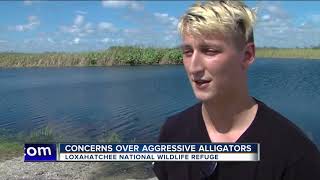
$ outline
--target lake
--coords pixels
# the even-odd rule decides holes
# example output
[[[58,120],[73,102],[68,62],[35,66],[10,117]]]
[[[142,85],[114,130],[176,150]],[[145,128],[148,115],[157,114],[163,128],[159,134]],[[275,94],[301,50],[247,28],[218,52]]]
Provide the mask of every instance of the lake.
[[[174,65],[164,66],[136,66],[68,68],[22,68],[0,69],[0,130],[4,132],[27,135],[38,129],[49,127],[55,135],[65,142],[96,142],[108,133],[117,133],[124,142],[132,141],[141,142],[155,142],[158,135],[159,129],[167,117],[180,111],[197,102],[188,81],[182,65]],[[296,60],[258,59],[249,71],[249,78],[250,94],[264,102],[287,117],[300,127],[319,147],[320,143],[320,114],[319,110],[320,100],[320,61],[312,60]]]

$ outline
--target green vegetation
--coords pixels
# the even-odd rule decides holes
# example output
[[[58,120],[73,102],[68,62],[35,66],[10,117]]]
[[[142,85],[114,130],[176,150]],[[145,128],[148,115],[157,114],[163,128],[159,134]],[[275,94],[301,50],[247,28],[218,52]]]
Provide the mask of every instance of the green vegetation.
[[[6,139],[2,137],[0,137],[0,161],[3,161],[9,159],[13,157],[20,156],[23,154],[23,144],[21,143],[16,142]]]
[[[6,129],[0,129],[0,161],[6,160],[11,158],[14,157],[21,156],[23,153],[23,149],[24,143],[37,143],[35,142],[42,143],[52,143],[56,141],[57,141],[56,136],[53,135],[52,130],[47,125],[46,127],[33,131],[29,134],[25,135],[24,133],[20,133],[16,134]]]
[[[104,133],[100,139],[97,141],[100,143],[121,143],[122,141],[122,139],[119,134],[118,134],[114,132],[107,132],[109,133]]]
[[[320,59],[320,48],[257,48],[256,52],[256,56],[258,57],[269,58],[292,58],[311,59]]]
[[[51,128],[48,125],[44,127],[36,130],[34,130],[29,133],[24,133],[22,132],[18,133],[5,129],[4,128],[0,129],[0,161],[2,161],[23,155],[23,149],[24,143],[59,143],[64,142],[64,137],[53,132],[53,129]],[[120,135],[114,132],[110,131],[110,132],[105,133],[96,141],[99,143],[121,143],[122,139]],[[134,140],[131,141],[134,142]]]
[[[180,48],[144,48],[132,46],[123,46],[125,47],[115,46],[104,51],[73,53],[41,53],[37,54],[17,53],[0,53],[0,67],[57,67],[80,66],[82,67],[87,66],[101,66],[124,65],[135,65],[170,64],[182,64],[182,54]],[[279,48],[257,48],[256,53],[257,57],[272,58],[292,58],[315,59],[320,59],[320,48],[293,48],[289,49]]]
[[[0,130],[0,161],[3,161],[9,159],[13,157],[20,156],[23,154],[23,143],[18,141],[15,138],[12,132],[6,129],[2,128]]]
[[[43,128],[32,132],[30,134],[24,141],[26,142],[35,143],[37,142],[54,143],[59,140],[58,139],[57,136],[54,135],[52,131],[53,130],[48,127],[50,126],[47,126]]]
[[[180,49],[176,48],[171,49],[169,48],[142,48],[138,47],[126,46],[122,47],[116,46],[117,47],[112,47],[104,51],[92,52],[70,53],[45,53],[37,54],[15,53],[0,53],[0,67],[56,67],[79,66],[101,66],[124,65],[129,65],[152,64],[180,64],[182,61],[182,54],[180,53]]]

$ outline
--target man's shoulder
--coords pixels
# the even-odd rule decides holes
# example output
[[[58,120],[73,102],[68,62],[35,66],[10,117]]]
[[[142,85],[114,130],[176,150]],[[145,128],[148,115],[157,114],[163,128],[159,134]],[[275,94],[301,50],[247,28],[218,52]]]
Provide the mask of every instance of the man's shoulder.
[[[288,138],[287,140],[290,141],[293,137],[293,139],[300,140],[304,142],[310,142],[309,138],[306,135],[295,123],[275,110],[271,108],[265,104],[259,101],[259,105],[261,109],[261,111],[259,115],[263,122],[263,127],[269,132],[271,136],[277,136],[277,139]]]
[[[285,156],[291,156],[288,158],[292,158],[296,160],[309,153],[314,154],[312,155],[319,153],[317,147],[297,125],[290,120],[271,108],[264,104],[265,103],[260,102],[259,105],[261,109],[259,116],[261,123],[258,130],[263,134],[262,143],[270,153],[275,154],[279,153]]]
[[[184,139],[188,138],[192,131],[199,126],[199,119],[201,116],[201,103],[198,103],[182,111],[167,118],[167,119],[161,129],[159,142],[160,141],[181,141]]]

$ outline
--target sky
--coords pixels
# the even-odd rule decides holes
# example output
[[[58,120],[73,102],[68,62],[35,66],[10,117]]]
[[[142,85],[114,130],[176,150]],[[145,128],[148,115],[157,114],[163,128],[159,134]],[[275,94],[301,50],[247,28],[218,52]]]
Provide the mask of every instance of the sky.
[[[0,1],[0,52],[14,51],[15,52],[65,52],[98,51],[106,49],[111,46],[137,45],[147,47],[173,47],[178,46],[181,42],[177,29],[177,24],[180,17],[194,1],[94,1]],[[255,42],[257,47],[287,47],[285,48],[320,46],[320,1],[244,1],[248,6],[256,10],[258,16],[256,25],[254,30],[255,36]]]

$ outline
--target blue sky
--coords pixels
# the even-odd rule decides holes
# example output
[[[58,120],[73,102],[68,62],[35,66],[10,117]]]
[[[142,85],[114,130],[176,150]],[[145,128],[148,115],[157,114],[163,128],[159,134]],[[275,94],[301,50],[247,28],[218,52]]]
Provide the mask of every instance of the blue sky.
[[[177,23],[179,18],[184,12],[195,1],[0,1],[0,52],[6,51],[29,52],[64,51],[69,52],[102,50],[115,45],[138,45],[160,47],[173,47],[180,44],[179,36],[176,30]],[[245,1],[249,7],[257,9],[258,15],[258,20],[255,29],[255,40],[258,47],[268,46],[279,47],[306,47],[320,45],[320,2],[316,1]]]

